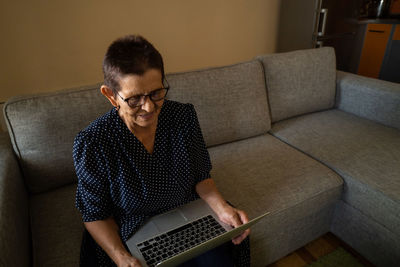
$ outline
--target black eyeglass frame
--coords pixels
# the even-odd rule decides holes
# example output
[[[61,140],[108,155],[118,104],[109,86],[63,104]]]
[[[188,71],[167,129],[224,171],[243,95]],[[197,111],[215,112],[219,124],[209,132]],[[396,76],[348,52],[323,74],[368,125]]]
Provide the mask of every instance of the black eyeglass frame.
[[[170,88],[170,87],[166,79],[164,79],[167,85],[166,87],[159,88],[151,91],[150,93],[143,95],[136,95],[128,98],[124,98],[117,92],[116,92],[121,99],[125,102],[126,102],[129,107],[132,108],[136,108],[141,106],[145,103],[146,99],[146,97],[150,97],[148,98],[154,103],[163,100],[167,95]],[[151,94],[159,90],[163,90],[161,89],[165,89],[166,91],[165,95],[162,98],[158,99],[153,99]],[[143,104],[139,104],[135,106],[131,106],[129,103],[129,100],[136,97],[140,97],[140,99]],[[144,97],[144,101],[142,100]]]

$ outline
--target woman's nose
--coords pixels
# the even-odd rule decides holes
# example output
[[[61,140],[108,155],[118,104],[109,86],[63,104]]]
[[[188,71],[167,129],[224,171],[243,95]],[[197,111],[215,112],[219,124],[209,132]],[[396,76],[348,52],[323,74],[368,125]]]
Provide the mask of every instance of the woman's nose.
[[[141,108],[147,112],[152,112],[154,109],[154,104],[152,100],[151,100],[149,96],[144,96],[144,100],[142,101],[144,101],[141,107]]]

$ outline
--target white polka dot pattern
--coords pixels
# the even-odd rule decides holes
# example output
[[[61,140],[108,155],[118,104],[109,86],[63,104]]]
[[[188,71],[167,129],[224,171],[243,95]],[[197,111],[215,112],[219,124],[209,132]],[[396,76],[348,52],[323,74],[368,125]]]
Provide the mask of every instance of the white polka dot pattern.
[[[193,105],[165,100],[159,116],[153,153],[149,154],[141,142],[132,134],[114,109],[99,118],[78,134],[74,141],[73,156],[78,182],[76,197],[76,207],[81,211],[84,222],[100,220],[113,216],[120,228],[121,239],[125,242],[143,223],[147,218],[163,212],[198,198],[195,188],[197,183],[210,177],[211,165],[210,158],[204,142],[197,116]],[[84,266],[86,261],[95,261],[95,266],[116,266],[100,246],[93,241],[87,243],[87,236],[83,241],[81,249],[81,266]],[[249,266],[250,259],[248,239],[239,246],[235,246],[234,252],[236,266]]]
[[[166,100],[159,115],[153,154],[149,154],[141,142],[132,134],[119,116],[115,108],[96,120],[77,135],[74,142],[73,155],[78,182],[76,197],[76,206],[80,211],[85,222],[104,219],[113,216],[120,227],[121,240],[126,241],[143,222],[147,218],[188,202],[198,197],[194,186],[200,181],[210,177],[211,164],[208,152],[205,146],[195,110],[193,105]]]

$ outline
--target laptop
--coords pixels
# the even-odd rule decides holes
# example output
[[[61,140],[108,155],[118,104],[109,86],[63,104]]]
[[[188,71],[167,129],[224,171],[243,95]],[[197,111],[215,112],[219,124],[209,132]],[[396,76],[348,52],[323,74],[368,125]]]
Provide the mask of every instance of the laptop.
[[[236,228],[219,221],[218,217],[203,199],[198,199],[189,203],[167,212],[153,217],[144,224],[126,243],[132,255],[139,260],[143,267],[151,267],[155,266],[160,267],[174,266],[178,265],[220,245],[238,236],[244,231],[266,216],[268,212]]]

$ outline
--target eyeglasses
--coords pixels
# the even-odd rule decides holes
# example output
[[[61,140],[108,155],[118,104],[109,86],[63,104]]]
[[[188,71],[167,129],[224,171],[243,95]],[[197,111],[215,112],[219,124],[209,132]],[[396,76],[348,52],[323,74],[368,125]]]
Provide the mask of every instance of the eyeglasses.
[[[117,91],[118,96],[132,108],[136,108],[143,105],[146,101],[146,97],[149,97],[150,99],[153,103],[159,101],[160,101],[165,98],[168,92],[169,88],[169,86],[167,82],[167,86],[162,88],[156,89],[145,95],[137,95],[124,99]]]

